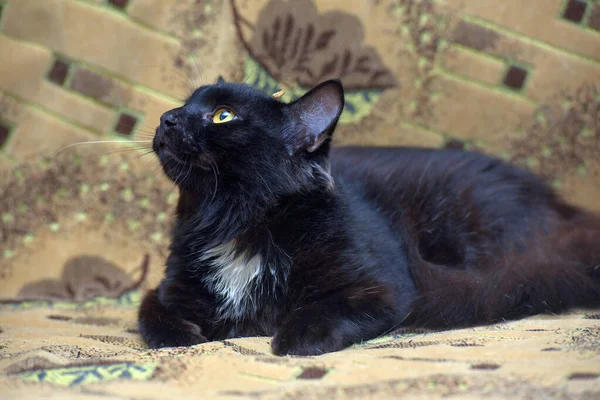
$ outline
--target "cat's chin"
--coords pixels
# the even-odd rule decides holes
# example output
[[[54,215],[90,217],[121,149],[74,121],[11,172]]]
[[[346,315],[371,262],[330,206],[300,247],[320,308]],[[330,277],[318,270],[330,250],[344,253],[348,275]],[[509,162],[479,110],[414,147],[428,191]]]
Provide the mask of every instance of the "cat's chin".
[[[186,162],[168,150],[161,149],[155,152],[160,162],[162,168],[167,178],[177,185],[181,190],[188,191],[196,191],[200,189],[198,185],[202,185],[205,180],[200,177],[204,176],[212,180],[216,173],[211,166],[209,162],[202,162],[194,160],[194,162]]]

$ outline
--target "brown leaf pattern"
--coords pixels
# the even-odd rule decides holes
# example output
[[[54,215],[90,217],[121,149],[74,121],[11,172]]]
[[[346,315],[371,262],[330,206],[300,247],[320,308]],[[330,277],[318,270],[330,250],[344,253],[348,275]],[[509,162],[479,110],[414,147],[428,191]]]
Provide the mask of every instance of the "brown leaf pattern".
[[[236,2],[232,1],[239,36],[249,52],[275,79],[296,86],[311,87],[327,79],[341,78],[347,90],[372,89],[384,89],[398,86],[395,77],[383,64],[375,50],[363,43],[364,35],[363,28],[358,18],[347,13],[336,11],[319,14],[312,0],[295,0],[292,5],[280,0],[272,0],[262,10],[251,38],[245,36],[240,25],[246,22],[240,14],[236,6]]]

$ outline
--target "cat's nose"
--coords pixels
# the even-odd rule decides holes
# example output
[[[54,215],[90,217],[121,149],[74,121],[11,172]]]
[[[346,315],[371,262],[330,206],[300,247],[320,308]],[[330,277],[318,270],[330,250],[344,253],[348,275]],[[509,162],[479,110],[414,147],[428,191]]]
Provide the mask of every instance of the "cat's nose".
[[[168,111],[163,114],[160,119],[161,125],[165,128],[171,128],[176,126],[179,122],[179,117],[173,112],[172,111]]]

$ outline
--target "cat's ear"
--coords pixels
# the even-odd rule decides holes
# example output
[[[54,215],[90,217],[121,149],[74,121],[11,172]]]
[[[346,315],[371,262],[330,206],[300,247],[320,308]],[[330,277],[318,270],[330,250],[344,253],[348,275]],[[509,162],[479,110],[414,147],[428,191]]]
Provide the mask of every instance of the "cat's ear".
[[[329,80],[318,85],[294,102],[288,105],[289,114],[294,123],[294,130],[290,145],[290,153],[294,153],[305,150],[309,152],[314,152],[331,137],[336,124],[344,108],[344,93],[342,83],[338,80]]]
[[[217,84],[221,84],[226,82],[225,81],[224,78],[220,75],[218,77]]]

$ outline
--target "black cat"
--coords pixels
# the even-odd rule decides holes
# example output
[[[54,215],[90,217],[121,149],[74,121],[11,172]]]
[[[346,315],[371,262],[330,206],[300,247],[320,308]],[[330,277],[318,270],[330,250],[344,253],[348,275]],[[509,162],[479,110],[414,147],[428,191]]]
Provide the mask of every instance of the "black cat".
[[[150,347],[195,345],[206,341],[242,336],[273,335],[272,348],[276,354],[314,355],[333,351],[382,335],[404,325],[449,328],[499,321],[547,311],[556,312],[575,306],[600,305],[600,221],[598,217],[563,202],[534,175],[484,155],[459,151],[398,148],[330,148],[330,140],[345,103],[342,85],[337,81],[323,82],[294,103],[286,104],[242,84],[220,82],[197,89],[184,106],[164,113],[152,144],[165,172],[180,188],[177,218],[164,281],[146,295],[139,312],[139,329]]]

